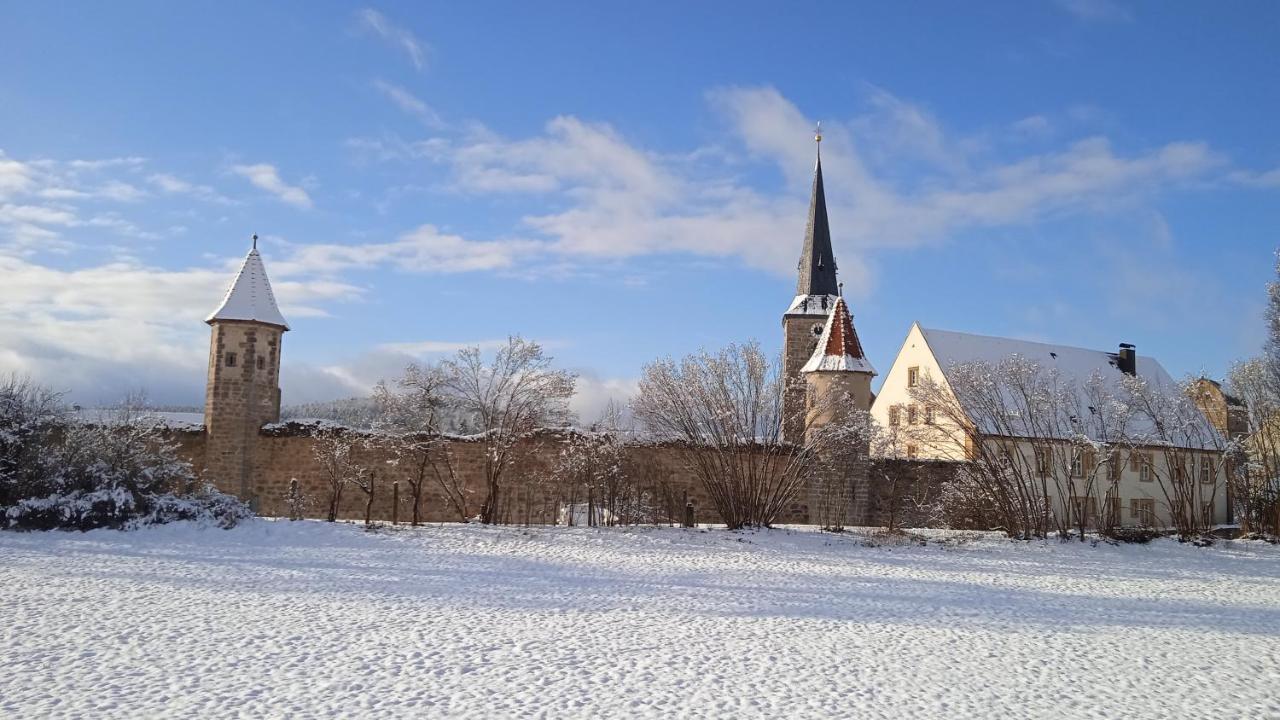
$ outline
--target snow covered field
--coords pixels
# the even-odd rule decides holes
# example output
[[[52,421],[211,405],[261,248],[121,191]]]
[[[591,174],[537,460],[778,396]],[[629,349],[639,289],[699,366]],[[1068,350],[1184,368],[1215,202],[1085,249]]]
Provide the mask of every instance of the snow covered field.
[[[0,534],[0,717],[516,717],[689,716],[748,717],[987,717],[1280,718],[1280,548],[1246,542],[1194,549],[1171,541],[1124,547],[1010,543],[989,537],[953,546],[864,547],[854,538],[806,531],[742,534],[664,529],[621,530],[440,527],[366,534],[358,526],[258,521],[232,531],[175,526],[133,532]]]

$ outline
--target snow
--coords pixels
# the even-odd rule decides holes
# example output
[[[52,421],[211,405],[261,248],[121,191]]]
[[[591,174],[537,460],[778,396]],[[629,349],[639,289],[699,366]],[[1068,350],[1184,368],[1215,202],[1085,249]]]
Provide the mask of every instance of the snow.
[[[248,253],[242,266],[219,307],[205,319],[210,323],[220,320],[233,320],[254,321],[276,325],[288,330],[289,326],[279,310],[261,258],[255,247]]]
[[[864,358],[855,358],[847,353],[840,356],[820,354],[821,344],[818,351],[814,354],[802,369],[802,372],[829,371],[838,371],[861,372],[872,374],[876,374],[870,363]]]
[[[930,349],[944,371],[953,364],[983,362],[994,366],[1014,355],[1030,359],[1046,369],[1055,368],[1064,376],[1084,383],[1096,370],[1117,387],[1123,374],[1116,365],[1113,353],[1068,346],[926,328],[920,329]],[[1172,390],[1176,385],[1165,369],[1153,358],[1137,354],[1137,374],[1155,385]]]
[[[858,536],[799,531],[732,533],[723,530],[437,527],[365,533],[356,525],[257,520],[230,531],[175,525],[132,532],[0,534],[0,659],[0,717],[186,717],[827,717],[1208,718],[1280,716],[1280,547],[1241,541],[1203,549],[1161,540],[1147,546],[1027,543],[932,532],[943,544],[866,547]]]
[[[822,317],[828,317],[839,296],[833,295],[797,295],[786,311],[785,315],[798,315]]]
[[[174,430],[199,430],[204,428],[204,414],[199,412],[186,412],[145,410],[139,412],[135,420],[141,422],[153,423]],[[118,409],[112,408],[89,408],[70,411],[74,420],[91,424],[112,423],[118,422]]]

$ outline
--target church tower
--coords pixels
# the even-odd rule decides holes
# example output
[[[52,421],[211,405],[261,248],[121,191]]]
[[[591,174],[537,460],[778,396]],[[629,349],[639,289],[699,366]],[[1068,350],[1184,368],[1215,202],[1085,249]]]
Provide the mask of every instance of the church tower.
[[[208,367],[204,421],[206,429],[205,479],[210,480],[221,490],[237,494],[244,499],[254,500],[251,478],[254,450],[263,424],[279,421],[280,401],[279,375],[282,334],[290,329],[279,310],[257,247],[256,234],[253,245],[220,305],[205,319],[212,329]]]
[[[803,443],[806,407],[806,384],[800,370],[814,353],[840,294],[827,214],[820,154],[821,132],[814,137],[819,149],[816,165],[803,247],[798,266],[798,278],[796,295],[782,318],[784,338],[783,373],[787,385],[783,405],[784,416],[783,437],[788,442]]]

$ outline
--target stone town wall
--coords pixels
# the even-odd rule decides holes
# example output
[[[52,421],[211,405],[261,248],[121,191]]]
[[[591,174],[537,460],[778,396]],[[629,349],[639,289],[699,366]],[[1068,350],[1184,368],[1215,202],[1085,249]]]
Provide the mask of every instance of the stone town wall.
[[[939,521],[936,509],[943,486],[954,478],[960,464],[955,462],[932,460],[878,458],[871,461],[868,473],[868,499],[862,525],[882,527],[892,525],[904,528],[937,526]]]
[[[323,517],[327,514],[328,486],[324,471],[314,452],[317,441],[313,427],[287,424],[268,427],[259,433],[253,455],[252,492],[248,498],[263,515],[280,516],[289,514],[285,501],[292,480],[297,479],[301,493],[309,500],[308,517]],[[952,463],[906,460],[862,462],[851,471],[867,479],[857,484],[849,520],[852,525],[886,525],[891,507],[897,507],[897,524],[904,527],[926,525],[932,516],[921,509],[953,471]],[[692,451],[679,445],[638,444],[626,447],[622,461],[625,473],[636,483],[655,522],[680,523],[686,501],[694,504],[696,522],[719,522],[719,517],[700,482],[685,466],[685,454]],[[509,490],[501,509],[508,523],[555,524],[563,497],[545,479],[548,467],[558,454],[564,435],[550,430],[521,443],[503,486]],[[372,516],[379,521],[390,521],[393,516],[392,482],[399,481],[399,505],[393,514],[404,523],[413,516],[409,481],[415,468],[403,460],[397,463],[387,449],[356,447],[354,460],[376,473]],[[483,485],[485,446],[480,441],[460,439],[449,441],[449,454],[464,494],[465,518],[477,515],[485,495]],[[425,485],[420,511],[424,522],[459,522],[464,516],[431,477]],[[819,505],[822,501],[815,489],[803,489],[778,522],[799,524],[820,523]],[[181,453],[201,472],[205,445],[204,433],[176,433]],[[346,486],[339,510],[340,519],[364,519],[366,496],[356,487]],[[239,494],[239,487],[226,487],[225,491]],[[896,488],[890,479],[900,478]]]

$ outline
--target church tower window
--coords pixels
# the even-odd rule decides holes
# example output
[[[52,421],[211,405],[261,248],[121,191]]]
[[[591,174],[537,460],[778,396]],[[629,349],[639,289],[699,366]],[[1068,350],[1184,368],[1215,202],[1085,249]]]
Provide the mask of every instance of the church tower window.
[[[227,367],[236,367],[237,363],[237,356],[235,352],[227,352],[224,356],[224,365]]]

